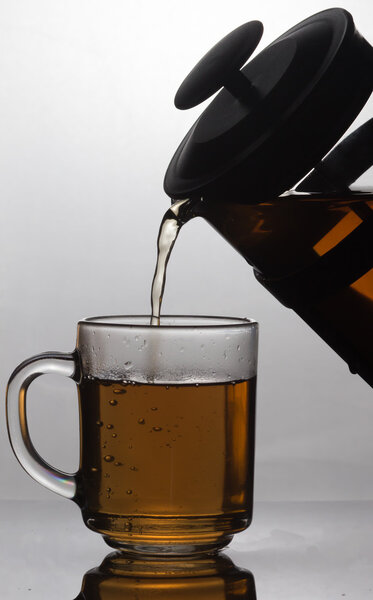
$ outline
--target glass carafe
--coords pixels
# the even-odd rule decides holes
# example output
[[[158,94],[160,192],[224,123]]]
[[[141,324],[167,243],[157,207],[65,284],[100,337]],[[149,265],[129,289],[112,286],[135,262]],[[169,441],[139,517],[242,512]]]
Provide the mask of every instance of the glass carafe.
[[[373,386],[373,356],[371,345],[373,330],[373,271],[372,267],[373,213],[373,189],[349,190],[343,193],[311,193],[291,191],[271,200],[248,203],[247,199],[230,197],[228,201],[213,199],[210,203],[207,198],[196,204],[194,209],[197,214],[204,217],[248,262],[253,267],[256,278],[284,305],[291,308],[321,336],[347,363],[352,372],[357,373]]]

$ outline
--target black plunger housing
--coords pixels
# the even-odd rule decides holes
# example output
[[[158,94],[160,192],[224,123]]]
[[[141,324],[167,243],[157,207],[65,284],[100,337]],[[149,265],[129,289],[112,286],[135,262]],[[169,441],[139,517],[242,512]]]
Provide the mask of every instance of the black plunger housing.
[[[245,24],[227,36],[202,59],[182,85],[176,97],[176,102],[182,109],[196,104],[220,87],[226,85],[207,107],[182,141],[171,161],[165,176],[164,189],[172,199],[192,197],[221,198],[244,202],[255,202],[276,196],[293,187],[325,156],[355,119],[373,90],[373,48],[356,30],[352,16],[344,9],[334,8],[316,14],[296,25],[263,50],[239,71],[239,67],[253,51],[261,36],[261,24],[257,21]],[[223,65],[219,79],[219,60]],[[198,95],[198,86],[203,92]],[[231,72],[228,64],[231,59]]]
[[[296,192],[313,192],[320,191],[328,193],[349,193],[349,186],[354,182],[373,165],[373,118],[371,118],[339,143],[321,162],[317,164],[313,170],[296,188]]]

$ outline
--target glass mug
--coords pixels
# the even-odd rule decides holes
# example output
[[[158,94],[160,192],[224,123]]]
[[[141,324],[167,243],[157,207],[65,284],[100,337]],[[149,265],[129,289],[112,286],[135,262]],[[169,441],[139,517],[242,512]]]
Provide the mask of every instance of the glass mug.
[[[78,323],[77,344],[74,353],[43,353],[23,362],[14,372],[9,380],[7,394],[7,413],[9,437],[14,453],[25,470],[37,481],[54,492],[73,500],[80,506],[85,524],[91,529],[101,534],[109,545],[115,548],[153,554],[179,555],[217,550],[228,544],[234,534],[247,528],[252,519],[258,324],[254,320],[217,317],[163,316],[161,326],[149,326],[149,316],[113,316],[84,319]],[[80,465],[77,473],[69,474],[53,468],[42,459],[35,449],[29,436],[26,414],[27,388],[37,376],[53,373],[67,376],[77,382],[80,414]]]

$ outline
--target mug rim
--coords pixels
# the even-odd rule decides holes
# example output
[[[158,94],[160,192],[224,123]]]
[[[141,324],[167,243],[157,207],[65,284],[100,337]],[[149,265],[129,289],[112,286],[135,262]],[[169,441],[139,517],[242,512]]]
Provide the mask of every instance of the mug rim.
[[[258,326],[258,321],[253,318],[206,315],[161,315],[161,320],[160,325],[150,325],[151,316],[142,314],[138,315],[102,315],[80,319],[78,325],[101,327],[107,327],[137,329],[154,330],[159,329],[163,330],[192,329],[228,329],[240,327],[247,327]],[[172,323],[167,323],[167,320],[179,320],[188,322]],[[115,322],[120,319],[126,319],[122,322]],[[132,319],[134,322],[127,322]]]

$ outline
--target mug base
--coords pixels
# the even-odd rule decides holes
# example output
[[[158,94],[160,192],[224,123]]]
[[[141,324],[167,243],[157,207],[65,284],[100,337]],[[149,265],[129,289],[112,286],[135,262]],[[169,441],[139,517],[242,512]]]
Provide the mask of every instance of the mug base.
[[[244,530],[249,526],[251,519],[251,513],[243,511],[239,513],[220,515],[183,517],[169,517],[127,516],[94,513],[84,514],[84,521],[89,528],[100,534],[109,546],[118,550],[151,556],[159,555],[172,557],[211,553],[217,552],[229,544],[234,534]]]
[[[170,543],[154,544],[135,544],[126,542],[113,538],[107,536],[103,536],[104,541],[111,547],[121,551],[136,554],[146,555],[150,557],[153,556],[177,557],[194,556],[217,553],[231,542],[233,535],[226,535],[218,541],[202,544],[182,544],[178,543],[174,544]]]

